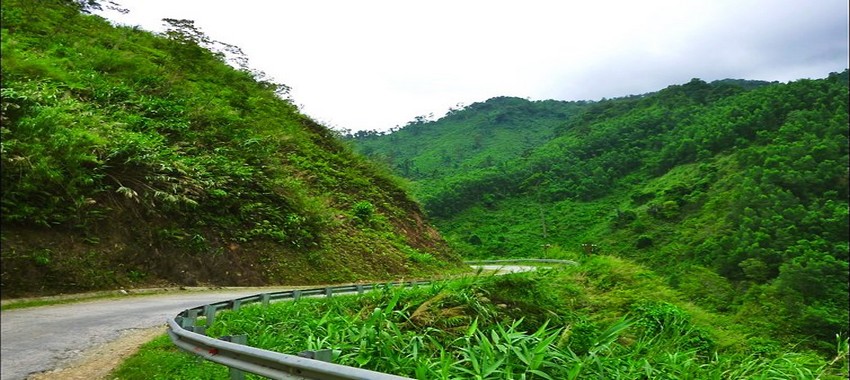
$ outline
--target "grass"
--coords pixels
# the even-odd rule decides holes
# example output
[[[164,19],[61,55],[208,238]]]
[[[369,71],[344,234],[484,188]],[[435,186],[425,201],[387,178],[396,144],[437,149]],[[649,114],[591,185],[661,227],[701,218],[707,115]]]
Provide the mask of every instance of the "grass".
[[[171,291],[165,289],[160,290],[152,290],[130,291],[126,293],[121,293],[121,291],[113,291],[90,293],[45,297],[27,298],[4,300],[0,306],[0,310],[5,311],[19,309],[77,303],[88,301],[104,299],[114,299],[131,297],[156,295]]]
[[[330,299],[310,299],[244,307],[237,312],[221,312],[207,334],[211,336],[246,334],[250,346],[291,354],[306,350],[333,349],[333,362],[421,379],[596,379],[763,378],[838,379],[847,377],[847,339],[837,339],[836,356],[825,358],[812,352],[779,346],[767,349],[769,337],[748,337],[745,326],[735,325],[724,318],[683,301],[652,272],[623,259],[600,256],[585,259],[582,266],[570,266],[502,276],[479,275],[408,289],[390,287],[358,296],[335,296]],[[146,345],[112,375],[117,379],[228,378],[226,369],[177,350],[163,337]]]

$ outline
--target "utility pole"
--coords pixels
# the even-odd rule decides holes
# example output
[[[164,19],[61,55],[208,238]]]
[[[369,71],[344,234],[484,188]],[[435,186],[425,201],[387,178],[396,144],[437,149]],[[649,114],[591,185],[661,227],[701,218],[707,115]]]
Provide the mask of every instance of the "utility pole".
[[[540,210],[540,214],[542,226],[542,236],[544,240],[547,239],[547,231],[545,219],[543,204],[539,202]]]

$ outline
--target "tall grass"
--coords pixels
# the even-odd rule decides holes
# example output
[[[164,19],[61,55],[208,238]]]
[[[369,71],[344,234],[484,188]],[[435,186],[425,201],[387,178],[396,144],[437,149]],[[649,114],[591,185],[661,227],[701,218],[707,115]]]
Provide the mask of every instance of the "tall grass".
[[[632,310],[615,320],[598,321],[569,308],[566,304],[556,305],[549,299],[547,308],[518,310],[519,299],[540,290],[558,293],[556,287],[545,289],[564,280],[565,273],[557,270],[497,277],[481,276],[409,289],[390,287],[361,296],[335,296],[330,299],[306,299],[263,306],[244,307],[237,312],[222,312],[207,333],[211,336],[246,334],[251,346],[292,354],[307,350],[333,349],[333,362],[420,379],[837,379],[847,377],[847,338],[837,339],[837,354],[832,361],[807,352],[780,352],[769,354],[738,349],[716,349],[711,343],[711,327],[695,325],[683,309],[665,302],[646,302],[633,305]],[[198,364],[209,370],[210,366],[187,354],[180,356],[160,340],[142,350],[148,359],[133,358],[115,375],[119,378],[135,378],[132,368],[145,368],[144,360],[152,360],[151,351],[165,351],[154,367],[165,372],[152,374],[150,367],[144,370],[145,378],[198,378]],[[497,298],[496,290],[512,284],[529,288],[515,298]],[[199,378],[226,378],[226,372],[216,369]],[[524,299],[533,305],[536,299]]]

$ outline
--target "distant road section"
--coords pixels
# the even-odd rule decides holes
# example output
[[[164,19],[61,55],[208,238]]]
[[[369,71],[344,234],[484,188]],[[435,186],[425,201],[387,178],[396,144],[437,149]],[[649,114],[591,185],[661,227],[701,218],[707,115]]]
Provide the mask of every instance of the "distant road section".
[[[517,273],[524,272],[533,271],[541,267],[532,266],[512,265],[486,264],[488,265],[471,265],[472,268],[476,269],[480,268],[486,270],[490,270],[495,271],[499,274]]]

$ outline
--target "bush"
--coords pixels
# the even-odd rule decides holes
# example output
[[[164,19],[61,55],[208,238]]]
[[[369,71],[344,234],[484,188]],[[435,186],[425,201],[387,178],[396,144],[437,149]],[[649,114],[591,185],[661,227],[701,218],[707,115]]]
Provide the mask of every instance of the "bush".
[[[375,210],[373,205],[367,201],[361,201],[354,204],[352,208],[352,211],[355,217],[359,219],[363,222],[367,223],[371,221],[374,215]]]
[[[637,240],[636,243],[636,247],[640,249],[649,247],[653,245],[653,241],[651,237],[647,235],[640,235]]]

